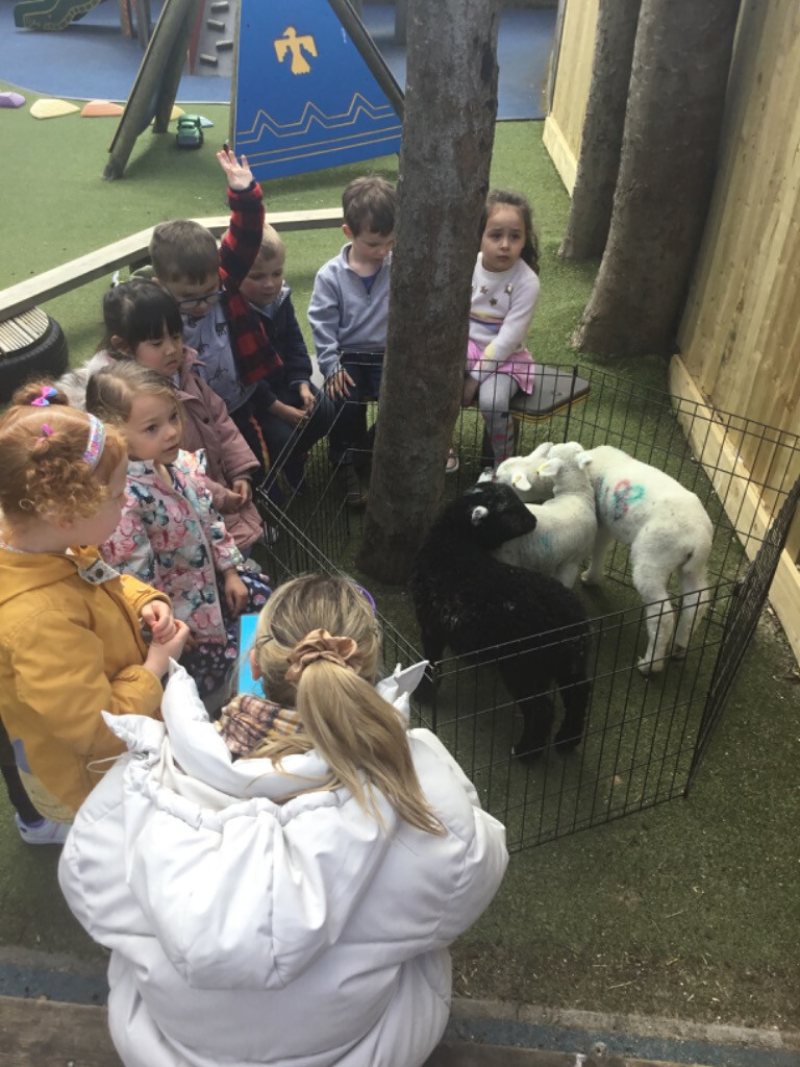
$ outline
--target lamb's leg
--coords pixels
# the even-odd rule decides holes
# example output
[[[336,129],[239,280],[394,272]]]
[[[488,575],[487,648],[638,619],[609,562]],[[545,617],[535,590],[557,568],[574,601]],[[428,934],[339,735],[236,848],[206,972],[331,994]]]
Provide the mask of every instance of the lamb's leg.
[[[667,588],[670,572],[664,572],[664,562],[648,551],[652,546],[638,544],[641,538],[634,543],[631,553],[633,583],[645,606],[645,617],[648,640],[646,652],[637,665],[640,672],[645,676],[662,671],[670,648],[674,624],[674,615]]]
[[[438,679],[435,670],[435,666],[443,657],[446,643],[444,638],[437,632],[423,625],[421,633],[421,641],[424,658],[428,660],[430,665],[415,691],[415,696],[421,702],[427,704],[432,703],[436,691]]]
[[[564,719],[555,739],[555,743],[563,752],[575,749],[582,739],[591,687],[589,682],[584,675],[582,679],[560,688],[561,695],[565,710]]]
[[[698,563],[694,555],[681,570],[679,574],[681,597],[681,608],[673,642],[672,655],[676,658],[684,658],[694,628],[699,624],[706,612],[711,595],[708,589],[708,581],[706,565],[707,552]]]
[[[563,563],[557,568],[555,576],[564,587],[568,589],[572,589],[580,571],[580,563],[573,561],[568,561]]]
[[[515,657],[502,660],[497,665],[498,672],[516,703],[523,717],[523,731],[521,737],[512,747],[512,755],[529,760],[536,759],[548,744],[555,713],[554,705],[547,693],[531,694],[531,689],[537,685],[537,672],[530,656],[522,654]]]
[[[582,581],[586,584],[599,584],[603,579],[605,572],[605,559],[613,538],[609,530],[599,525],[595,538],[591,562],[589,567],[582,575]]]

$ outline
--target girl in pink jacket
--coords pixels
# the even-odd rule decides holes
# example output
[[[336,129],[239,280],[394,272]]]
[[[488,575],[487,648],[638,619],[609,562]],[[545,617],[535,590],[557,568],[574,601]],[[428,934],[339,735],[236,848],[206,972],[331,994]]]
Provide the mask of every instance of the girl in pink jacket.
[[[206,451],[206,481],[215,509],[222,514],[225,525],[241,552],[246,556],[252,545],[264,537],[265,527],[253,500],[252,480],[259,469],[259,462],[228,413],[225,403],[203,380],[196,370],[199,361],[194,351],[183,345],[181,315],[173,297],[151,279],[134,278],[108,290],[103,299],[103,315],[106,333],[98,351],[86,365],[66,375],[60,383],[76,406],[84,407],[87,382],[92,373],[121,359],[133,360],[171,381],[183,406],[183,430],[181,446],[187,452]]]

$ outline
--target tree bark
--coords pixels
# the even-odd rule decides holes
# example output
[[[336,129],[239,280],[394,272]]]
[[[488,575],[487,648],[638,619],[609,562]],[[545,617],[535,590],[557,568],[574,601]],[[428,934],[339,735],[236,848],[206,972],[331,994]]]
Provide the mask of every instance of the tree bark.
[[[406,94],[387,343],[367,512],[357,565],[381,582],[404,583],[413,558],[442,497],[447,453],[459,408],[466,357],[471,278],[479,242],[479,222],[488,187],[497,105],[496,45],[501,0],[409,0]]]
[[[582,133],[576,181],[572,194],[569,218],[559,255],[566,260],[582,260],[601,256],[605,247],[610,225],[614,192],[618,176],[632,61],[641,0],[600,0],[589,97]]]
[[[600,355],[671,354],[675,349],[675,332],[702,235],[711,193],[733,40],[739,5],[737,0],[642,0],[634,53],[620,169],[615,192],[610,231],[595,286],[573,340],[578,348]]]

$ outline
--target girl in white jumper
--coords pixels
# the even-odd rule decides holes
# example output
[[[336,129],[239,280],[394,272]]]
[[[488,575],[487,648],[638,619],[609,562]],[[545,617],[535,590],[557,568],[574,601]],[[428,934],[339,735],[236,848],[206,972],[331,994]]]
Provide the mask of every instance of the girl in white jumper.
[[[496,466],[513,453],[513,429],[509,409],[511,399],[520,389],[530,395],[534,382],[534,362],[526,346],[528,329],[539,295],[539,262],[538,239],[533,228],[530,205],[521,194],[505,190],[494,190],[489,193],[482,223],[481,245],[473,275],[467,365],[462,402],[467,407],[478,395],[478,407],[486,423]],[[447,469],[457,469],[457,459],[451,454]]]

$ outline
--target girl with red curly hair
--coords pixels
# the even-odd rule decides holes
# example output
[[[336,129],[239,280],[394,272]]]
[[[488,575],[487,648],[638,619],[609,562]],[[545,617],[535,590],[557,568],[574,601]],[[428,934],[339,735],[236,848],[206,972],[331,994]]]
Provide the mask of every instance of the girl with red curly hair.
[[[125,746],[107,727],[103,713],[157,715],[162,697],[161,681],[171,656],[179,657],[189,633],[174,617],[169,598],[135,579],[122,576],[104,563],[94,546],[112,534],[119,522],[126,478],[126,444],[120,433],[89,414],[68,407],[64,395],[45,382],[20,388],[0,421],[0,702],[0,759],[22,838],[33,843],[62,843],[66,834],[57,824],[69,823],[83,799]]]

